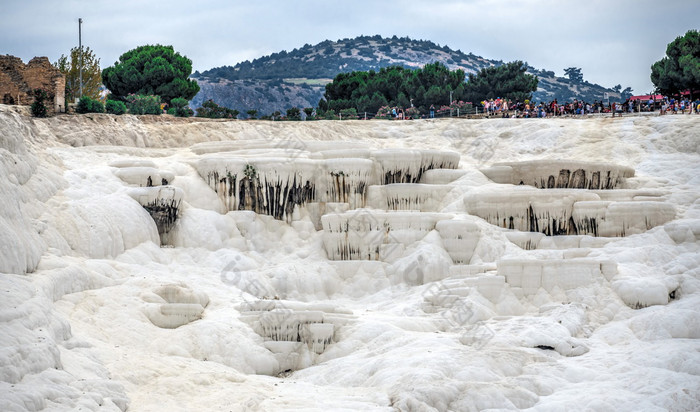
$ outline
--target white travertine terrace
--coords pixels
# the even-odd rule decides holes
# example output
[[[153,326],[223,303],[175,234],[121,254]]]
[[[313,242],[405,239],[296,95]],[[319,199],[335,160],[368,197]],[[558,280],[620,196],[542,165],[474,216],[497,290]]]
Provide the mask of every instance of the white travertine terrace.
[[[497,183],[534,186],[540,188],[607,189],[615,189],[627,178],[634,176],[634,169],[629,167],[606,163],[568,160],[551,160],[535,160],[529,161],[496,163],[492,166],[481,170],[490,179]]]
[[[587,410],[697,410],[700,325],[700,132],[696,115],[626,115],[619,119],[521,119],[301,122],[230,121],[99,114],[30,118],[0,104],[0,410],[306,410],[560,410],[564,404]],[[163,238],[149,209],[174,206],[167,220],[171,230]],[[555,184],[569,170],[567,188],[547,188],[552,175]],[[585,160],[600,160],[598,169]],[[520,159],[532,165],[518,169]]]

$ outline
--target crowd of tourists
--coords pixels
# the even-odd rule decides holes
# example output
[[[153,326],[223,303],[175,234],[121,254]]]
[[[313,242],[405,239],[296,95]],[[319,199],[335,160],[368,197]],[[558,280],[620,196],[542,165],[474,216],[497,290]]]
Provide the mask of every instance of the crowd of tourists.
[[[579,116],[608,113],[614,116],[625,113],[646,112],[658,111],[662,114],[672,113],[673,114],[700,113],[700,98],[692,101],[687,98],[676,99],[672,98],[666,98],[657,100],[651,99],[644,101],[640,99],[632,100],[628,99],[623,103],[612,102],[607,104],[602,101],[587,102],[576,99],[572,102],[559,103],[556,99],[547,103],[543,102],[537,103],[528,101],[522,102],[498,98],[482,101],[481,104],[484,112],[490,116],[509,118],[541,118],[559,116]]]
[[[669,113],[674,114],[686,114],[686,112],[689,114],[700,114],[700,98],[696,98],[693,102],[687,98],[676,99],[672,98],[665,98],[661,105],[660,110],[661,114],[665,114]]]

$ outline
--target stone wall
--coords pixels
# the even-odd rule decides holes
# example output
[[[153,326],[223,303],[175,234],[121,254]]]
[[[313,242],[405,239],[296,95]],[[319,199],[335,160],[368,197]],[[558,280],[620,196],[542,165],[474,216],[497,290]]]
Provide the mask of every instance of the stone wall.
[[[35,57],[25,65],[20,58],[8,55],[0,55],[0,103],[4,104],[25,105],[30,105],[35,101],[30,92],[36,88],[45,88],[53,98],[53,104],[47,103],[48,113],[56,113],[65,112],[65,76],[51,64],[47,57]]]

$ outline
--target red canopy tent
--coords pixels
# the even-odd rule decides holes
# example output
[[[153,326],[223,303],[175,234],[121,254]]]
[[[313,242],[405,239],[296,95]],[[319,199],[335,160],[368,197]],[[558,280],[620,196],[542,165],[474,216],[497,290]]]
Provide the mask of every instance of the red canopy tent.
[[[641,100],[645,101],[652,100],[663,100],[663,96],[659,94],[657,95],[645,95],[633,96],[629,98],[630,101]]]

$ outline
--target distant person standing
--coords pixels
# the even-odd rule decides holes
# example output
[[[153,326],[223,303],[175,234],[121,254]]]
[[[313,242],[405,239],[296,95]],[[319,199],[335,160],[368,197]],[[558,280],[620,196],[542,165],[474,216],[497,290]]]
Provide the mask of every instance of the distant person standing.
[[[430,108],[430,118],[434,118],[435,110],[434,105],[431,105]]]

